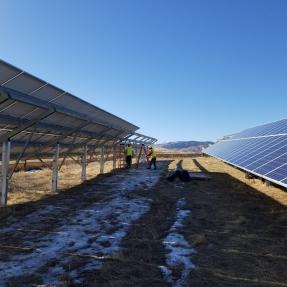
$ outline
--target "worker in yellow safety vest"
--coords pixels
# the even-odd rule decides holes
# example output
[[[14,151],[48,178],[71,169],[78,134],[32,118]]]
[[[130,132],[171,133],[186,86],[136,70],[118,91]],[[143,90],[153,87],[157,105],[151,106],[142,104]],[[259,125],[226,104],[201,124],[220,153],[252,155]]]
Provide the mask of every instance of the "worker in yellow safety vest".
[[[149,150],[147,156],[151,158],[150,161],[148,169],[151,169],[152,164],[154,166],[154,170],[158,169],[157,168],[156,164],[156,160],[157,156],[155,150],[151,147],[149,147]]]
[[[134,154],[133,148],[132,148],[131,144],[128,144],[125,149],[126,161],[126,166],[127,168],[131,168],[133,154]]]

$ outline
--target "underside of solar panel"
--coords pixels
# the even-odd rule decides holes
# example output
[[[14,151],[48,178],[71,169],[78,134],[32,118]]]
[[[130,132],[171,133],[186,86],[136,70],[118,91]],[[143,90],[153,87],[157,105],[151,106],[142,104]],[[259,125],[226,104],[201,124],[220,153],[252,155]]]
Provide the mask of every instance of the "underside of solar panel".
[[[62,152],[80,154],[83,145],[88,145],[89,148],[96,148],[103,145],[108,146],[112,146],[125,140],[137,144],[153,144],[157,139],[136,133],[137,126],[122,119],[91,104],[28,73],[5,62],[0,59],[0,143],[7,141],[11,141],[13,145],[13,149],[11,149],[11,158],[17,158],[24,146],[25,158],[30,159],[36,155],[46,156],[50,157],[56,144],[60,144]]]
[[[251,128],[218,141],[218,142],[203,151],[205,153],[248,172],[264,179],[287,188],[287,118],[279,121]]]

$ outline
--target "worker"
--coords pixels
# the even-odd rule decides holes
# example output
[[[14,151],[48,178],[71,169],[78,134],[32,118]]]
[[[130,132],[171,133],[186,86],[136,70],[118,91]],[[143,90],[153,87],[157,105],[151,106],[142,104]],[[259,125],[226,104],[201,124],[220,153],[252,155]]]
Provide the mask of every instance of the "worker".
[[[157,156],[155,150],[151,147],[149,147],[149,150],[147,156],[151,158],[148,169],[151,169],[152,164],[154,166],[154,170],[158,169],[157,168],[156,164],[156,160]]]
[[[130,143],[129,143],[125,149],[126,161],[126,166],[127,168],[131,168],[132,161],[132,157],[134,152],[132,147]]]

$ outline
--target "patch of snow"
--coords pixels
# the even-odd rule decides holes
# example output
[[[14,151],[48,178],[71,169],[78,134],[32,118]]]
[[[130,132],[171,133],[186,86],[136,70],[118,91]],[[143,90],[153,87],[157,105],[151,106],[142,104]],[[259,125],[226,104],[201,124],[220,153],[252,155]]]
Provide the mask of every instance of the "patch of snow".
[[[172,284],[173,282],[172,276],[172,272],[168,267],[164,266],[159,266],[160,269],[162,273],[164,278],[168,283]]]
[[[24,233],[22,243],[25,247],[29,247],[33,250],[29,253],[23,253],[15,255],[11,255],[7,261],[0,261],[0,286],[4,286],[9,279],[14,277],[32,275],[37,275],[37,270],[41,267],[46,267],[45,276],[40,274],[44,284],[51,284],[59,286],[60,282],[59,276],[65,274],[73,282],[84,282],[84,272],[100,269],[102,265],[102,260],[115,254],[119,249],[120,242],[125,237],[130,225],[150,209],[150,201],[143,198],[132,198],[127,195],[135,189],[142,183],[150,188],[157,182],[160,176],[160,171],[140,170],[131,170],[127,172],[126,176],[118,175],[105,179],[106,183],[113,183],[112,188],[113,194],[109,201],[93,203],[87,208],[80,209],[72,215],[65,217],[62,210],[57,206],[46,206],[25,216],[18,222],[14,219],[9,220],[10,225],[0,231],[5,237],[5,233],[21,231],[19,229],[30,229],[32,233]],[[53,232],[33,238],[33,230],[38,231],[33,227],[44,215],[53,214],[53,216],[63,216],[62,225]],[[73,270],[67,270],[65,269],[71,262],[77,258],[77,255],[85,256],[85,263]]]
[[[34,170],[25,171],[25,173],[37,173],[43,171],[40,169],[32,169]]]
[[[169,252],[166,257],[166,262],[167,266],[159,266],[160,269],[166,281],[172,284],[172,286],[177,287],[183,286],[191,270],[196,267],[194,265],[191,261],[190,256],[195,252],[193,250],[180,232],[180,231],[184,226],[183,221],[184,223],[185,218],[189,216],[191,212],[183,209],[186,203],[185,199],[181,198],[177,203],[177,208],[176,221],[170,229],[168,234],[163,243],[165,247]],[[173,268],[178,268],[182,269],[180,278],[174,278],[172,271]]]

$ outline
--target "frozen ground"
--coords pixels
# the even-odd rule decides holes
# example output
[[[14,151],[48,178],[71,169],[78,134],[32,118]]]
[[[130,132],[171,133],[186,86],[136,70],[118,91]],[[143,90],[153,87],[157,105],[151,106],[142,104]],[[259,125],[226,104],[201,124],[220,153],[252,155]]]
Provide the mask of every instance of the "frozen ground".
[[[188,210],[184,209],[186,203],[184,198],[177,201],[177,209],[176,220],[169,232],[163,243],[168,251],[166,262],[166,266],[159,266],[167,282],[171,283],[175,287],[179,287],[183,285],[187,278],[191,270],[194,266],[191,261],[190,256],[194,251],[181,233],[181,229],[182,231],[184,226],[183,223],[185,218],[189,216],[191,212]],[[180,278],[174,278],[172,270],[175,268],[180,270]]]
[[[59,286],[63,277],[68,278],[70,283],[80,283],[84,281],[84,274],[93,270],[101,268],[103,260],[107,260],[119,250],[119,245],[132,223],[149,210],[150,202],[146,198],[132,196],[132,192],[139,188],[151,188],[158,180],[161,174],[161,168],[156,171],[141,168],[138,170],[132,169],[126,172],[122,172],[112,177],[106,178],[98,184],[107,191],[107,197],[100,201],[92,202],[92,195],[98,192],[97,185],[87,186],[83,192],[87,196],[66,199],[53,205],[44,205],[35,211],[27,215],[20,220],[11,217],[0,232],[0,243],[1,247],[0,260],[0,286],[5,286],[9,281],[25,282],[24,278],[33,276],[41,283]],[[84,262],[79,260],[85,258]]]
[[[116,177],[107,177],[91,182],[82,190],[73,190],[39,201],[35,204],[25,204],[25,210],[19,209],[0,230],[0,287],[30,287],[52,282],[54,286],[138,287],[155,286],[167,287],[208,286],[235,287],[248,286],[287,286],[286,269],[286,213],[285,194],[274,187],[266,187],[260,182],[250,182],[246,180],[243,173],[211,158],[185,158],[181,165],[186,169],[198,172],[208,170],[211,180],[201,180],[184,183],[177,181],[171,183],[163,179],[158,182],[159,172],[143,170],[137,171],[133,170],[120,172]],[[168,165],[171,169],[176,167],[175,162]],[[158,181],[156,188],[149,188]],[[85,280],[88,284],[80,284]]]

